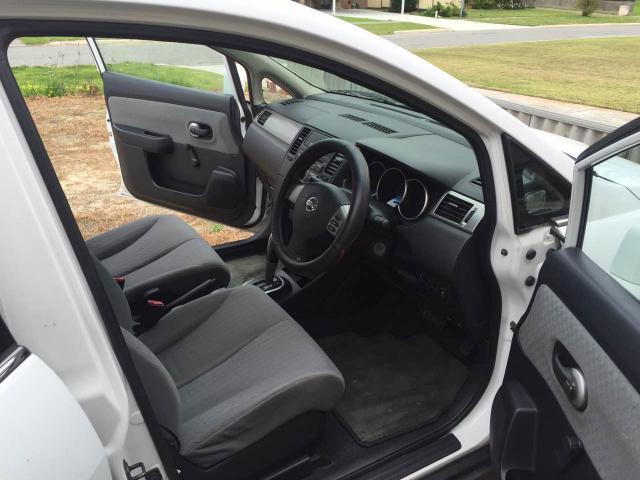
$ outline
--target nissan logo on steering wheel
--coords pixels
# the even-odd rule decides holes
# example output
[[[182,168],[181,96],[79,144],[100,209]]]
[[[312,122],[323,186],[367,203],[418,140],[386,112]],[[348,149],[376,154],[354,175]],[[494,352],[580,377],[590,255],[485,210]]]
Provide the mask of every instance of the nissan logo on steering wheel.
[[[306,200],[305,204],[305,208],[306,212],[312,213],[315,212],[318,208],[318,204],[319,202],[317,197],[315,196],[311,196]]]

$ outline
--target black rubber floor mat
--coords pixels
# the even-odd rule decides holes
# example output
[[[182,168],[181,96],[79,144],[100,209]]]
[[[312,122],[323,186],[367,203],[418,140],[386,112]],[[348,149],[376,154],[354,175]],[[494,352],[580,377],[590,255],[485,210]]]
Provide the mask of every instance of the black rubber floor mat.
[[[468,372],[464,364],[441,348],[425,334],[420,333],[407,338],[398,338],[390,334],[380,334],[366,337],[351,333],[317,339],[319,343],[341,371],[345,379],[346,387],[345,396],[336,409],[336,413],[362,444],[369,445],[412,430],[434,420],[452,401],[465,380]]]

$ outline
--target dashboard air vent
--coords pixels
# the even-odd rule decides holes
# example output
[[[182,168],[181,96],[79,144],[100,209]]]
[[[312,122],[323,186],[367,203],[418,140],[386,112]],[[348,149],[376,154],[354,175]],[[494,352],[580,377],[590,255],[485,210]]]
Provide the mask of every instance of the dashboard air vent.
[[[328,163],[324,168],[324,172],[327,176],[332,177],[336,172],[344,159],[344,157],[340,155],[335,155]]]
[[[304,141],[311,132],[311,129],[307,127],[304,127],[297,136],[289,149],[289,154],[296,155],[300,147]]]
[[[271,116],[272,112],[265,110],[265,111],[261,113],[257,119],[257,123],[262,126],[266,123],[267,119]]]
[[[385,134],[390,134],[397,133],[397,131],[374,122],[365,122],[364,125],[377,130]]]
[[[291,99],[287,100],[280,102],[280,105],[288,105],[302,102],[302,100],[296,99]]]
[[[478,177],[473,179],[469,182],[471,183],[478,186],[482,187],[482,182],[481,177]]]
[[[464,221],[474,206],[473,204],[455,196],[447,193],[441,200],[435,209],[433,214],[451,222],[462,225]]]
[[[355,115],[349,114],[341,114],[340,116],[344,118],[346,118],[356,122],[360,122],[361,123],[367,121],[363,118]]]

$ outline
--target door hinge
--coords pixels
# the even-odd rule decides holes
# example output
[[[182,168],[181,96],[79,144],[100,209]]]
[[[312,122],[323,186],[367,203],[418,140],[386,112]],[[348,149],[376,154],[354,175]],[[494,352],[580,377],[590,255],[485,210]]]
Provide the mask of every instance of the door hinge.
[[[162,480],[163,477],[159,469],[156,467],[148,471],[147,472],[144,463],[140,462],[132,465],[129,465],[126,460],[123,459],[123,466],[125,474],[127,480]]]

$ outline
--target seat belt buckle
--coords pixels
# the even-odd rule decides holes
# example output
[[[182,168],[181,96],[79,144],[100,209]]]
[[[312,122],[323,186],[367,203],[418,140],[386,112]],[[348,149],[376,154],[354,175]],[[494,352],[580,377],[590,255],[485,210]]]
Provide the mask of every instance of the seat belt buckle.
[[[159,300],[151,299],[147,299],[147,306],[152,308],[155,309],[164,309],[166,305],[163,301]]]
[[[124,289],[125,281],[126,279],[124,275],[120,275],[118,276],[114,276],[114,279],[118,285],[122,290]]]

